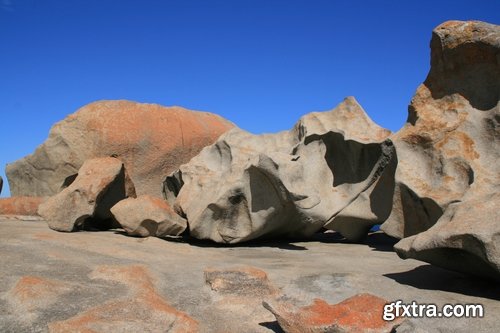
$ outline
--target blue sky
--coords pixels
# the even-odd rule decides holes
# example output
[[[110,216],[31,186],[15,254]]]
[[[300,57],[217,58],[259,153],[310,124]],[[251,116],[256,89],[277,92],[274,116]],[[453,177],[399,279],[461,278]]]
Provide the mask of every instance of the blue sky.
[[[378,124],[395,131],[406,121],[407,106],[417,86],[424,80],[429,68],[429,44],[432,28],[449,19],[469,20],[474,19],[500,24],[500,0],[452,1],[338,1],[314,0],[304,1],[244,0],[222,1],[200,0],[155,1],[101,0],[0,0],[0,175],[5,179],[5,165],[33,152],[46,138],[52,125],[85,104],[102,99],[123,99],[178,106],[217,113],[254,133],[271,132],[288,129],[305,113],[330,109],[352,94]],[[3,196],[9,196],[8,187],[4,184]]]

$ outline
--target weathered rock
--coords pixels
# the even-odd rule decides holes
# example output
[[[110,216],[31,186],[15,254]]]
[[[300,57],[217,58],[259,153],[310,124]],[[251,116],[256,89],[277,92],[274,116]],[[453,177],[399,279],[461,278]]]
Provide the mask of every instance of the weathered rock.
[[[462,202],[453,203],[448,206],[444,214],[435,225],[426,231],[410,237],[405,238],[396,244],[395,248],[399,256],[403,258],[412,258],[422,260],[446,268],[465,273],[500,280],[500,214],[498,210],[500,206],[500,195],[498,191],[487,194],[475,193],[471,191],[464,197]]]
[[[312,305],[298,309],[291,304],[283,302],[263,302],[264,307],[274,314],[281,328],[287,333],[304,333],[302,332],[315,333],[325,332],[332,333],[355,333],[359,332],[374,333],[378,332],[383,333],[391,332],[401,321],[399,318],[392,321],[386,321],[383,319],[384,305],[390,302],[379,297],[369,294],[358,294],[335,305],[331,305],[320,299],[315,299]]]
[[[500,125],[500,111],[498,103],[500,95],[500,64],[499,60],[500,44],[500,26],[474,21],[465,22],[457,21],[449,21],[437,27],[433,32],[431,44],[431,69],[425,81],[418,89],[409,106],[408,122],[402,129],[391,137],[395,145],[399,162],[396,173],[396,185],[393,210],[388,220],[382,226],[382,230],[392,236],[400,238],[411,236],[426,230],[435,224],[449,205],[462,200],[466,193],[476,187],[481,187],[477,194],[492,192],[486,188],[500,185]]]
[[[270,282],[265,271],[254,267],[247,266],[245,267],[241,267],[229,269],[221,269],[207,268],[204,272],[206,282],[212,290],[223,294],[227,294],[245,297],[259,297],[275,295],[278,291]]]
[[[107,229],[117,225],[113,220],[110,210],[117,202],[130,196],[135,197],[134,186],[127,174],[121,161],[112,157],[106,157],[87,160],[80,169],[76,178],[72,184],[40,205],[38,212],[47,222],[51,229],[68,232],[83,228],[92,228]]]
[[[395,203],[390,217],[382,226],[382,230],[392,236],[401,238],[416,235],[397,244],[396,248],[401,257],[418,259],[463,272],[497,278],[500,274],[500,236],[500,220],[497,210],[500,181],[500,107],[498,103],[500,96],[500,26],[474,21],[469,22],[449,21],[434,29],[431,45],[431,69],[426,80],[419,88],[409,107],[408,123],[397,133],[391,137],[396,147],[399,163],[396,173]]]
[[[8,291],[7,298],[11,306],[18,310],[19,317],[23,321],[34,321],[42,311],[57,302],[59,295],[72,291],[72,286],[66,282],[44,278],[37,276],[22,276],[11,289]]]
[[[341,232],[350,239],[357,240],[365,236],[370,226],[385,220],[391,211],[393,186],[390,181],[395,166],[394,150],[390,141],[384,141],[390,132],[379,127],[372,122],[353,98],[348,98],[335,109],[328,112],[312,113],[301,118],[292,130],[275,134],[253,135],[237,128],[226,133],[214,144],[206,148],[198,155],[166,179],[164,186],[165,197],[181,215],[186,217],[190,226],[190,235],[200,239],[209,239],[223,243],[235,243],[261,237],[300,237],[309,236],[324,226]],[[379,196],[376,208],[371,204],[375,193]],[[353,203],[357,206],[355,210],[347,208]]]
[[[137,193],[161,196],[161,184],[165,176],[178,168],[182,163],[186,163],[204,147],[212,143],[223,133],[235,125],[212,113],[191,111],[180,107],[164,107],[159,105],[138,103],[123,101],[99,101],[87,105],[53,126],[46,142],[39,146],[33,154],[8,165],[6,169],[12,196],[52,196],[70,184],[79,169],[87,159],[99,157],[114,156],[123,161],[136,187]]]
[[[38,216],[38,209],[40,205],[48,199],[45,197],[10,197],[8,198],[0,198],[0,215],[11,215],[34,216]]]
[[[181,234],[187,227],[187,223],[185,219],[176,214],[167,202],[163,199],[146,195],[142,195],[135,198],[128,198],[120,201],[111,208],[111,212],[116,220],[129,235],[145,237],[152,236],[162,237],[167,236],[175,236]]]
[[[264,278],[254,284],[247,283],[264,274],[222,274],[220,278],[231,283],[216,284],[220,291],[212,290],[206,283],[203,273],[208,266],[220,271],[233,271],[235,267],[253,265],[266,272],[269,280],[278,290],[281,299],[300,307],[312,304],[314,298],[320,298],[333,305],[359,292],[368,292],[391,301],[402,299],[404,303],[434,303],[440,308],[446,304],[482,304],[485,310],[483,318],[412,318],[415,328],[401,332],[414,332],[443,333],[498,332],[500,320],[500,284],[486,283],[416,260],[402,260],[390,249],[394,243],[378,233],[369,235],[365,244],[337,242],[327,234],[307,241],[271,242],[233,246],[209,246],[203,242],[165,241],[156,237],[142,238],[126,237],[114,231],[62,233],[51,230],[45,224],[0,217],[0,284],[2,288],[0,306],[0,332],[46,332],[49,326],[64,332],[160,332],[171,323],[170,315],[163,313],[164,303],[198,321],[200,332],[268,333],[280,331],[274,315],[262,306],[262,301],[276,296],[263,296],[267,284]],[[37,300],[26,294],[26,306],[34,305],[34,321],[25,324],[30,318],[12,291],[14,286],[25,276],[35,276],[48,281],[69,283],[70,291],[62,293],[57,289],[51,289],[55,300],[43,304],[45,295],[53,296],[42,289]],[[239,294],[238,286],[253,285],[256,297],[245,293]],[[152,282],[156,296],[148,295],[150,288],[143,281],[148,279]]]
[[[103,266],[99,267],[91,274],[91,278],[109,280],[125,284],[130,291],[129,297],[110,301],[97,307],[91,308],[66,320],[49,323],[48,328],[51,333],[66,332],[160,332],[185,333],[195,333],[199,331],[197,322],[185,313],[179,311],[168,304],[165,299],[158,294],[149,272],[146,268],[138,265],[134,266]]]

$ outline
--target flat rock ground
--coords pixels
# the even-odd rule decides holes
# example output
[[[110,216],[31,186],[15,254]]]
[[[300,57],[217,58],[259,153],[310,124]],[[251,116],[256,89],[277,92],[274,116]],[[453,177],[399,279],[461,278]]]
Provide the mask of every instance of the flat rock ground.
[[[21,218],[0,217],[0,332],[62,332],[77,331],[128,332],[148,331],[155,332],[188,330],[197,327],[200,332],[281,332],[274,316],[260,305],[263,300],[280,297],[300,306],[309,305],[314,298],[321,298],[330,303],[337,303],[358,293],[368,292],[391,301],[401,299],[405,302],[435,303],[440,306],[449,303],[479,303],[485,306],[485,318],[437,319],[413,319],[399,328],[397,332],[500,332],[500,287],[490,282],[473,279],[414,260],[401,260],[392,250],[393,240],[379,233],[370,234],[364,244],[348,244],[333,233],[319,234],[311,241],[277,242],[259,242],[230,247],[183,239],[136,238],[127,236],[119,231],[62,233],[50,230],[44,221],[27,221]],[[205,271],[220,272],[211,281]],[[232,271],[243,267],[251,267],[235,272],[249,272],[249,277]],[[260,273],[257,269],[267,272],[268,280]]]

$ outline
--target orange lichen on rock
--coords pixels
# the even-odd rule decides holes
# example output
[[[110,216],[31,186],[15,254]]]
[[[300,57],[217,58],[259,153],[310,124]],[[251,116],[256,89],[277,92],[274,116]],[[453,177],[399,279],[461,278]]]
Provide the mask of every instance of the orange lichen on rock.
[[[0,215],[14,215],[37,216],[37,212],[39,205],[44,202],[48,198],[44,197],[32,197],[21,196],[17,197],[1,198],[0,201]]]
[[[70,291],[70,286],[63,282],[44,278],[35,276],[24,276],[19,279],[15,285],[9,292],[9,299],[12,305],[23,308],[28,312],[37,310],[55,302],[58,296],[63,293]]]
[[[180,333],[198,332],[198,323],[186,314],[170,306],[157,292],[150,274],[145,267],[137,265],[131,266],[100,266],[89,276],[94,279],[104,279],[124,283],[129,289],[131,294],[129,298],[114,300],[102,305],[94,307],[82,313],[64,321],[49,323],[49,331],[53,333],[60,332],[87,332],[134,331],[164,331]]]
[[[339,303],[332,305],[320,299],[315,299],[312,305],[297,309],[293,305],[286,303],[273,303],[272,305],[267,302],[264,303],[264,307],[273,313],[283,330],[288,333],[311,332],[356,332],[389,332],[394,326],[399,324],[401,320],[399,318],[393,321],[388,322],[383,320],[383,313],[384,305],[389,302],[379,297],[369,294],[358,294]]]

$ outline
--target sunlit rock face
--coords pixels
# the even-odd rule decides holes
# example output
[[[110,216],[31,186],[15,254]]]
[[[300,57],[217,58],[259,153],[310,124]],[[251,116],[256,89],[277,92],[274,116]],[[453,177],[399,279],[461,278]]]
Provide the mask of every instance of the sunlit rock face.
[[[237,128],[230,131],[166,179],[164,186],[165,196],[188,221],[190,234],[196,238],[207,239],[222,243],[236,243],[257,238],[282,237],[302,237],[309,236],[324,227],[340,231],[348,238],[357,240],[365,236],[370,227],[385,220],[390,212],[392,203],[391,171],[394,174],[395,160],[394,149],[390,141],[384,141],[391,133],[373,123],[353,98],[348,98],[336,108],[327,112],[317,112],[306,115],[291,130],[275,134],[253,135]],[[373,193],[383,192],[386,200],[380,199],[376,208],[371,204]],[[351,204],[357,205],[355,211],[349,208]]]
[[[182,163],[186,163],[204,147],[212,143],[222,134],[235,126],[230,122],[212,113],[191,111],[180,107],[165,107],[155,104],[138,103],[124,100],[100,101],[88,104],[53,126],[47,139],[34,153],[8,165],[6,171],[12,196],[51,196],[68,186],[75,177],[78,170],[87,159],[111,156],[116,157],[123,161],[136,187],[137,195],[146,194],[161,197],[161,184],[165,176],[178,168]]]
[[[500,173],[500,108],[498,103],[500,94],[500,26],[474,21],[449,21],[437,27],[433,32],[431,44],[431,68],[426,80],[418,89],[410,104],[407,124],[391,137],[396,147],[398,162],[394,206],[391,216],[382,228],[386,233],[400,238],[407,237],[395,246],[401,257],[419,259],[448,268],[479,275],[500,277],[500,217],[497,210],[499,206]]]

